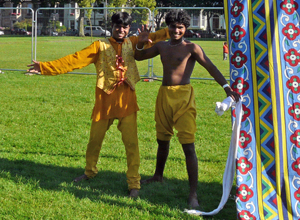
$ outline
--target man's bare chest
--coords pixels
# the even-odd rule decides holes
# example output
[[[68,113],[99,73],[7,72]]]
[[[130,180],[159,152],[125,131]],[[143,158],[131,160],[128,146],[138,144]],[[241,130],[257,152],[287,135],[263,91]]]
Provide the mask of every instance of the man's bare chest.
[[[176,66],[185,65],[191,56],[191,54],[184,51],[178,50],[175,49],[177,48],[166,48],[160,55],[162,63],[165,65],[171,64]]]

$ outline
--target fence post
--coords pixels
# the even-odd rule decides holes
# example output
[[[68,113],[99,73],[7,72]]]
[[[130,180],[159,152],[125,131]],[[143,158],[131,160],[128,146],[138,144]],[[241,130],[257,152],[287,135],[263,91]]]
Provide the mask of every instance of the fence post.
[[[33,53],[34,49],[33,48],[34,46],[33,35],[34,37],[33,32],[35,23],[34,20],[34,11],[33,9],[28,7],[24,7],[24,8],[19,9],[22,10],[30,10],[32,11],[31,16],[32,14],[32,24],[31,41],[31,61],[29,62],[32,62],[33,58]],[[19,8],[13,7],[0,7],[0,10],[12,10],[17,9]],[[23,71],[25,70],[15,69],[5,69],[0,67],[1,70],[5,70],[18,71]]]

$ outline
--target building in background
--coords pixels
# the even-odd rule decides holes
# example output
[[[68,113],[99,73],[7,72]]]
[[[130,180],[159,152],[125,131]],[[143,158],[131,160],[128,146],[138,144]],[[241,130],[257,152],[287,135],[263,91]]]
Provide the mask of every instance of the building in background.
[[[21,22],[27,19],[32,19],[32,10],[22,8],[31,8],[38,11],[37,16],[37,35],[52,35],[56,32],[61,32],[61,30],[67,31],[67,30],[76,32],[78,30],[80,15],[81,17],[80,10],[78,3],[72,2],[61,5],[59,1],[55,3],[54,7],[50,5],[46,6],[50,8],[49,10],[41,6],[41,2],[34,3],[30,0],[23,0],[17,5],[15,5],[9,0],[2,1],[2,6],[6,8],[14,8],[12,9],[0,9],[0,27],[3,27],[7,29],[13,29],[16,22]],[[204,12],[204,10],[200,10],[191,14],[191,24],[189,29],[204,31],[208,31],[217,34],[217,32],[223,29],[223,33],[226,27],[224,14],[215,13],[210,18],[208,23],[208,17]],[[84,14],[84,25],[100,26],[106,29],[107,22],[107,12],[103,9],[93,9],[89,20],[86,10]],[[107,1],[103,1],[98,6],[96,2],[93,7],[97,8],[102,8],[107,5]],[[137,27],[133,27],[133,29],[137,29]]]

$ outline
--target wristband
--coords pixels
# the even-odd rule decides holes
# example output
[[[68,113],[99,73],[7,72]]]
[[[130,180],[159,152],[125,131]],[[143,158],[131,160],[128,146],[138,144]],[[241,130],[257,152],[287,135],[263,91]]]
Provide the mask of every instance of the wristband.
[[[143,48],[139,49],[137,46],[137,43],[136,45],[136,50],[141,51],[144,49],[144,45]]]
[[[229,84],[225,84],[221,87],[223,87],[224,90],[226,87],[230,87]]]

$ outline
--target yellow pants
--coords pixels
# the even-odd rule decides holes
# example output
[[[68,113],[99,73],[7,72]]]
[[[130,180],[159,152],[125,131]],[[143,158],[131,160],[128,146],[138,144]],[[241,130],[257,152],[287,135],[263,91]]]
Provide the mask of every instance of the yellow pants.
[[[196,107],[193,88],[190,84],[186,85],[166,86],[160,87],[156,101],[155,115],[157,138],[160,140],[165,141],[169,141],[174,134],[173,127],[178,131],[177,136],[181,144],[189,144],[195,142],[196,122]]]
[[[122,134],[122,140],[125,146],[127,158],[127,174],[126,172],[128,186],[129,190],[134,189],[140,189],[140,179],[139,170],[140,162],[138,142],[137,131],[137,114],[136,112],[128,116],[121,118],[119,118],[119,122],[117,128]],[[106,119],[96,122],[92,122],[89,142],[87,146],[86,157],[86,161],[85,174],[90,178],[94,177],[99,172],[96,166],[104,137],[106,132],[113,123],[114,119]],[[112,145],[114,143],[109,143]]]

